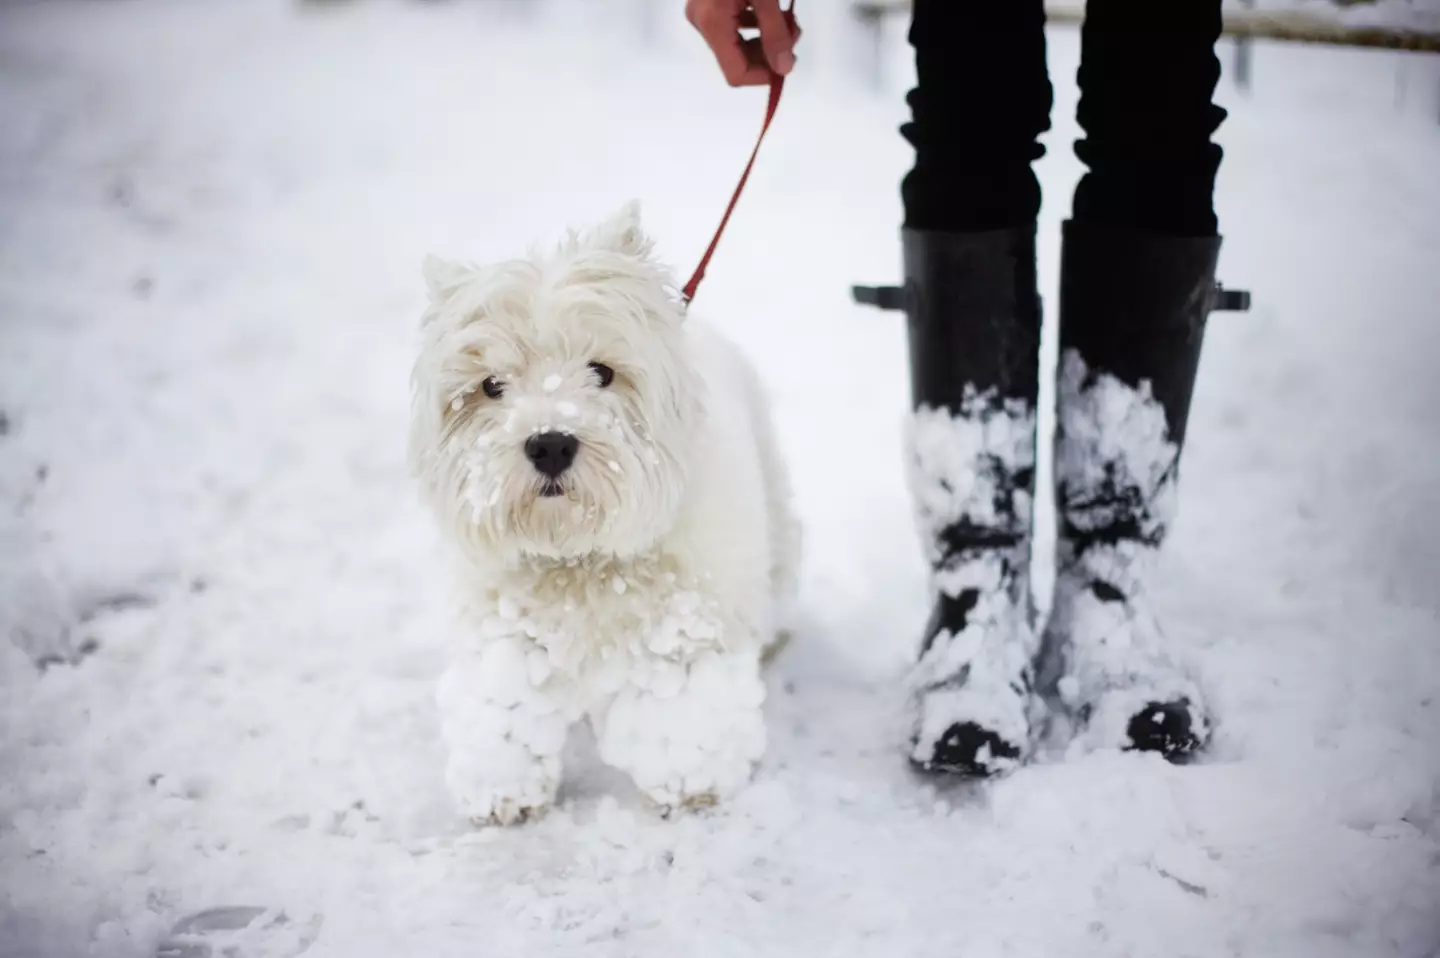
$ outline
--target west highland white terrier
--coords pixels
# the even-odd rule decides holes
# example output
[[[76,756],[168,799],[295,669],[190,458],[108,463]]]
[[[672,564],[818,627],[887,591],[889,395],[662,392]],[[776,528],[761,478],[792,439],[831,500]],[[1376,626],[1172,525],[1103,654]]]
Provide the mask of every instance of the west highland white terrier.
[[[631,204],[594,229],[573,233],[553,250],[486,266],[464,266],[428,257],[424,270],[430,296],[414,371],[410,458],[415,476],[456,558],[459,629],[436,693],[448,755],[446,781],[461,811],[477,823],[514,823],[534,816],[552,804],[561,778],[561,753],[571,726],[588,716],[602,761],[629,774],[646,797],[666,809],[724,801],[747,784],[766,747],[761,666],[796,586],[801,534],[790,504],[790,485],[757,377],[743,355],[716,331],[689,317]]]

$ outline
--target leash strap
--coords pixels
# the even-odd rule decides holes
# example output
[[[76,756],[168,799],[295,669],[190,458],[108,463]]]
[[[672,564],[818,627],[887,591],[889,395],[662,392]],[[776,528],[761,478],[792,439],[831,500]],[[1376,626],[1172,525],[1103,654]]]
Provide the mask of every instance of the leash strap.
[[[762,143],[778,108],[785,82],[784,76],[772,73],[769,88],[768,102],[762,126],[753,150],[715,233],[693,274],[683,289],[683,299],[687,306],[692,301],[749,177]],[[791,8],[785,12],[787,25],[793,28],[794,20],[794,4],[792,0]]]

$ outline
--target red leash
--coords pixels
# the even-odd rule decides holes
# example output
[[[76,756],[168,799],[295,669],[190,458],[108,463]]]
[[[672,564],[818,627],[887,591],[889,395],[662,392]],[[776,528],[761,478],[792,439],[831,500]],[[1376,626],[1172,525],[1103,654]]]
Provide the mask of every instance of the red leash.
[[[761,145],[775,115],[782,95],[785,79],[783,75],[772,73],[769,88],[768,103],[761,130],[752,153],[726,209],[718,228],[692,276],[683,289],[683,298],[687,306],[692,301],[749,177]],[[794,1],[785,14],[787,25],[793,29],[794,19]]]

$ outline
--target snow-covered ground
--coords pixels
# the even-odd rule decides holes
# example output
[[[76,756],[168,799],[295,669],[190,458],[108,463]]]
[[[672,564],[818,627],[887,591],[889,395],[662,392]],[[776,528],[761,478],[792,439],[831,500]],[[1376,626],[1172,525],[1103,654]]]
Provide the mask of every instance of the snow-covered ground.
[[[728,90],[679,16],[680,0],[317,4],[79,1],[5,5],[0,20],[0,629],[0,956],[146,956],[180,917],[213,904],[270,904],[319,929],[308,955],[320,956],[1194,956],[1428,958],[1440,951],[1440,475],[1440,67],[1437,58],[1257,45],[1250,95],[1223,88],[1222,279],[1256,294],[1251,314],[1215,316],[1207,340],[1161,607],[1174,639],[1196,663],[1222,719],[1213,750],[1190,768],[1123,754],[1053,755],[997,784],[940,790],[909,776],[902,758],[901,681],[926,611],[923,567],[903,485],[899,431],[907,398],[901,320],[850,305],[848,283],[896,278],[906,56],[902,28],[886,28],[884,90],[853,65],[866,48],[836,2],[806,4],[801,68],[698,303],[752,352],[773,392],[807,527],[803,628],[770,675],[772,750],[754,786],[733,807],[663,823],[577,742],[563,810],[532,827],[478,833],[456,819],[444,793],[432,690],[442,662],[443,586],[433,536],[405,478],[403,434],[423,255],[502,256],[640,197],[663,251],[683,274],[705,244],[757,130],[764,93]],[[1073,182],[1075,33],[1050,35],[1057,104],[1046,160],[1042,266],[1053,307],[1058,228]]]

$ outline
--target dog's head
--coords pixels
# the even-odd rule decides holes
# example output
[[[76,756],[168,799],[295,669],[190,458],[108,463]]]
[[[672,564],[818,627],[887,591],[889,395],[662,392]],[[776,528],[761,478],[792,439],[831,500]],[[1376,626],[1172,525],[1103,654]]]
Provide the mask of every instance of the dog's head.
[[[432,509],[460,546],[478,560],[510,562],[527,557],[566,559],[601,553],[628,556],[655,542],[673,523],[685,477],[686,445],[701,402],[682,330],[684,311],[664,269],[654,262],[633,202],[598,227],[571,235],[554,250],[485,266],[463,266],[428,258],[424,269],[431,301],[422,321],[422,347],[414,368],[410,460]]]

